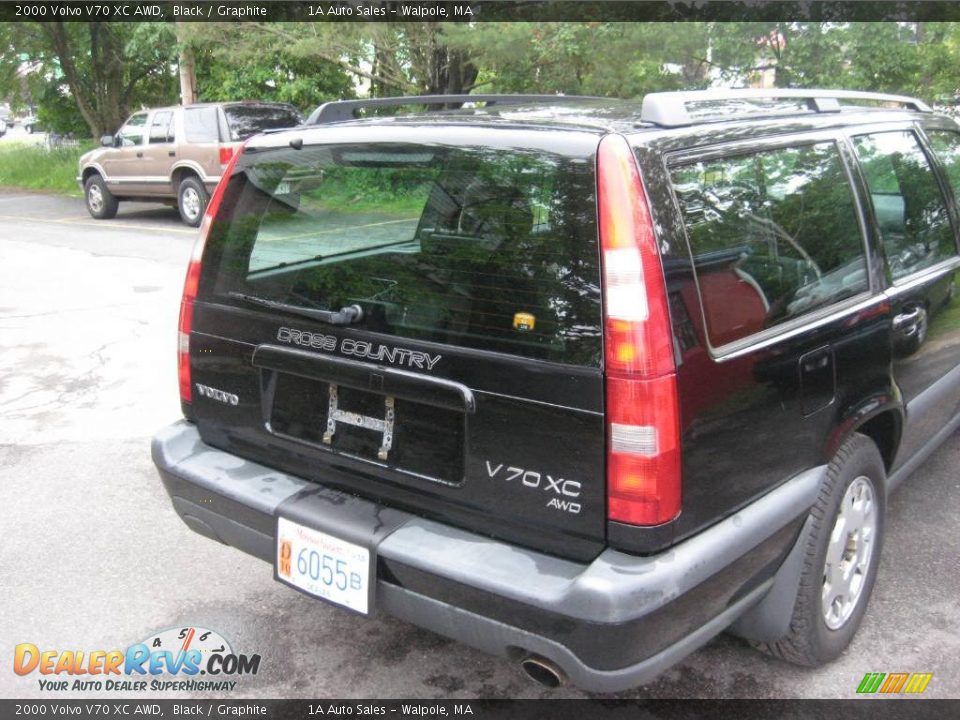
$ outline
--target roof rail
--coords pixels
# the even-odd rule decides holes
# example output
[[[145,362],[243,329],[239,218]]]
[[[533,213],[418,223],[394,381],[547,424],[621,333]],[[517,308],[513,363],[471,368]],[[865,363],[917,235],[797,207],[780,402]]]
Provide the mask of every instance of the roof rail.
[[[600,100],[605,98],[589,96],[543,95],[498,94],[451,94],[447,95],[425,95],[333,101],[322,104],[311,113],[305,124],[312,125],[338,122],[356,119],[358,110],[376,107],[401,107],[407,105],[441,105],[472,102],[484,102],[488,106],[497,104],[502,105],[512,105],[530,103],[558,103],[573,100]]]
[[[738,108],[743,106],[743,101],[790,99],[805,101],[808,111],[821,113],[841,111],[841,100],[881,102],[894,104],[920,112],[932,112],[931,108],[921,100],[912,97],[870,92],[839,90],[801,89],[722,89],[718,90],[664,92],[648,94],[643,98],[640,121],[667,127],[687,126],[697,122],[722,120],[739,116],[764,115],[763,108],[757,107],[754,111],[737,112]],[[707,113],[691,113],[688,107],[698,104],[711,104]],[[726,102],[728,107],[721,107]]]

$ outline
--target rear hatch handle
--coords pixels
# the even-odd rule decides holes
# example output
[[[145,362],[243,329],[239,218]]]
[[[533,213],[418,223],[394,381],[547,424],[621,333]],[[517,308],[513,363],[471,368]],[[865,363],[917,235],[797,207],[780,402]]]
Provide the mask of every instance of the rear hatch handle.
[[[346,306],[337,311],[324,310],[316,308],[310,308],[288,304],[252,295],[230,291],[230,296],[252,304],[294,314],[334,325],[349,325],[360,321],[363,317],[363,309],[357,304]]]
[[[360,361],[323,355],[308,351],[272,345],[260,345],[253,351],[252,366],[265,370],[288,373],[367,391],[386,395],[469,414],[474,413],[476,408],[474,396],[468,387],[458,382]]]

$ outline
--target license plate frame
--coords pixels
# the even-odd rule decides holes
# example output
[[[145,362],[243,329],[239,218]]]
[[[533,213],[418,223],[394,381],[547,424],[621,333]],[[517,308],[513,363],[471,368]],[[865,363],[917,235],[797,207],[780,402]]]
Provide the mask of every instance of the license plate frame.
[[[277,515],[273,568],[274,579],[314,599],[319,599],[337,607],[364,616],[369,616],[373,613],[376,582],[376,554],[374,548],[348,541],[337,535],[305,525],[282,515]]]

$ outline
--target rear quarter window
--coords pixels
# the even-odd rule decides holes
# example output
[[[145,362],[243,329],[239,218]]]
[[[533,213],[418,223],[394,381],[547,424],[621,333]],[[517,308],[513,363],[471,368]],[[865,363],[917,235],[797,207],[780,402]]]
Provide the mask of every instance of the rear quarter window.
[[[355,329],[566,363],[599,366],[601,342],[600,282],[596,220],[594,159],[554,155],[538,150],[392,145],[328,145],[293,150],[286,148],[245,155],[242,170],[231,179],[224,205],[235,208],[215,225],[223,239],[215,293],[222,295],[245,294],[301,307],[335,310],[353,304],[361,304],[365,317]]]
[[[687,163],[673,168],[671,176],[685,226],[700,293],[707,334],[713,347],[723,346],[864,291],[869,287],[864,244],[853,193],[837,147],[832,141]]]
[[[931,144],[945,170],[955,197],[960,197],[960,132],[946,130],[927,131]]]
[[[218,115],[216,107],[203,107],[201,108],[189,108],[184,110],[184,126],[185,138],[188,143],[216,143],[220,141],[218,125]]]
[[[891,131],[853,137],[853,144],[869,189],[891,277],[897,280],[930,267],[957,254],[955,240],[944,198],[930,164],[915,134],[909,131]]]

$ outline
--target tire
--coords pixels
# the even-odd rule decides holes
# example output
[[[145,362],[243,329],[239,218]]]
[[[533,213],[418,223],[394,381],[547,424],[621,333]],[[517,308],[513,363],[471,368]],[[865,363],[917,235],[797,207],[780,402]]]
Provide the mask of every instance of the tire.
[[[84,182],[84,192],[87,209],[91,216],[97,219],[111,219],[117,214],[119,202],[112,194],[99,174],[93,174]]]
[[[207,205],[209,201],[209,196],[201,182],[195,176],[188,176],[180,183],[177,196],[178,200],[177,206],[182,220],[186,224],[192,227],[198,227],[202,220]]]
[[[798,593],[787,634],[772,643],[756,643],[756,647],[767,654],[802,666],[815,667],[836,659],[850,643],[861,623],[875,582],[883,540],[885,501],[885,467],[876,445],[866,436],[855,434],[842,445],[831,462],[811,514],[813,521],[805,552]]]

